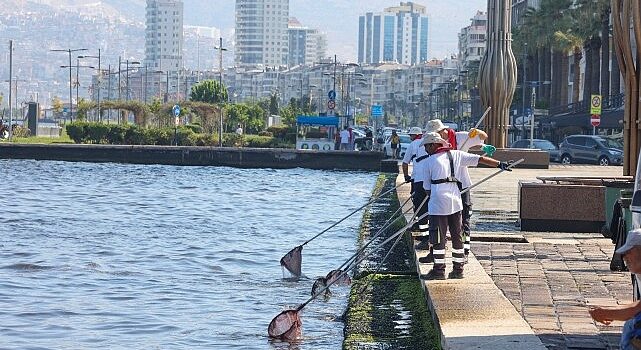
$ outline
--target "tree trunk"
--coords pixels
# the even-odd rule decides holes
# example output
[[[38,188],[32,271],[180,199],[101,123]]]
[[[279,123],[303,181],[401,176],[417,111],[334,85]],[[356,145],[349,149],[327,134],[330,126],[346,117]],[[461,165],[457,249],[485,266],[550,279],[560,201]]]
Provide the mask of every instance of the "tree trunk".
[[[563,56],[562,52],[558,50],[554,50],[552,56],[552,67],[553,72],[551,84],[550,88],[551,88],[550,102],[549,107],[553,108],[557,107],[561,105],[560,93],[562,76],[561,73],[562,56]]]
[[[543,78],[541,82],[542,90],[542,94],[548,106],[552,106],[551,88],[550,84],[552,79],[552,51],[550,47],[545,47],[544,51],[545,57],[545,63],[544,68],[545,66],[544,74]],[[544,82],[548,82],[548,84],[544,84]]]
[[[585,68],[583,86],[583,95],[581,101],[584,101],[590,98],[590,94],[592,90],[591,84],[592,80],[591,78],[593,73],[592,64],[593,64],[592,55],[592,47],[590,44],[590,39],[584,43],[585,59]]]
[[[572,102],[577,104],[580,100],[581,72],[580,66],[580,62],[582,58],[582,50],[579,46],[575,47],[573,58],[574,62],[574,67],[573,90],[573,98]]]
[[[602,95],[606,96],[606,97],[611,95],[610,88],[610,39],[609,29],[610,23],[609,24],[610,13],[609,8],[604,13],[602,17],[601,44],[601,89]]]
[[[592,71],[590,87],[591,87],[590,95],[587,95],[590,99],[592,94],[605,95],[602,91],[600,84],[601,80],[601,51],[600,53],[601,45],[601,39],[595,36],[591,42],[592,50],[591,60],[592,58]]]
[[[560,57],[561,60],[559,73],[560,77],[559,102],[562,107],[563,105],[563,110],[565,110],[568,103],[568,81],[569,69],[568,64],[569,66],[568,54],[565,52],[561,52]]]
[[[615,53],[613,51],[612,53],[612,60],[611,83],[611,95],[619,95],[621,92],[620,86],[621,84],[621,72],[619,66],[618,58],[617,58]],[[616,49],[613,46],[612,50]]]

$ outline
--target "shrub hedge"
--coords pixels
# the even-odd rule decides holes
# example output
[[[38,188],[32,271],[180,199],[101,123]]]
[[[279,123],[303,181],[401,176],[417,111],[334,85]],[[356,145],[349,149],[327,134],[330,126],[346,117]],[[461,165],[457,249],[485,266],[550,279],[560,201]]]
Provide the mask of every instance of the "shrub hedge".
[[[174,141],[174,128],[167,127],[163,128],[143,128],[132,124],[116,125],[79,121],[66,125],[67,134],[75,143],[94,144],[139,145],[171,145]],[[223,134],[223,146],[230,147],[273,148],[292,148],[293,145],[271,136],[248,135],[239,135],[235,133]],[[219,146],[219,140],[218,135],[202,133],[202,128],[197,125],[179,126],[175,134],[179,146]]]

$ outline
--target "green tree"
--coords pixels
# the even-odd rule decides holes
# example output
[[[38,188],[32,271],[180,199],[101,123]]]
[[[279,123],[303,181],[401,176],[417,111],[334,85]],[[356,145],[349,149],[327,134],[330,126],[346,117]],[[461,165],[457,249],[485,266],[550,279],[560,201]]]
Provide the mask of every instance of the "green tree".
[[[226,87],[217,81],[213,80],[206,80],[193,86],[191,90],[190,96],[190,100],[193,101],[209,103],[214,104],[223,103],[228,100],[228,92]]]
[[[276,93],[272,93],[270,97],[269,110],[270,115],[277,115],[279,111],[278,104],[278,94]]]
[[[63,110],[63,103],[59,97],[55,96],[52,99],[52,104],[53,110],[57,113],[61,113]]]
[[[243,124],[245,127],[244,129],[250,134],[256,134],[264,129],[265,125],[266,110],[257,104],[253,104],[248,106],[247,111],[247,121]]]

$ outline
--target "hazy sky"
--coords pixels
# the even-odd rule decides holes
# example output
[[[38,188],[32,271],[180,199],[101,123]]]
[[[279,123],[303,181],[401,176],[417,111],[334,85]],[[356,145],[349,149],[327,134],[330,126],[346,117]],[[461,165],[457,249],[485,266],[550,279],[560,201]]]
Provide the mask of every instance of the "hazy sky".
[[[290,16],[298,18],[303,25],[321,30],[327,33],[328,39],[328,55],[336,54],[343,59],[356,60],[357,54],[358,28],[358,16],[367,12],[380,12],[386,7],[398,5],[401,1],[387,0],[290,0]],[[478,10],[487,11],[487,0],[419,0],[414,2],[426,6],[430,20],[429,47],[429,57],[443,58],[452,53],[457,53],[457,35],[461,28],[470,24],[470,20]],[[234,25],[234,8],[235,0],[184,0],[186,23],[192,17],[195,21],[208,23],[192,23],[197,24],[215,26],[229,31]],[[204,6],[212,9],[214,13],[212,17],[203,17],[202,13],[196,14],[191,11],[202,11]]]

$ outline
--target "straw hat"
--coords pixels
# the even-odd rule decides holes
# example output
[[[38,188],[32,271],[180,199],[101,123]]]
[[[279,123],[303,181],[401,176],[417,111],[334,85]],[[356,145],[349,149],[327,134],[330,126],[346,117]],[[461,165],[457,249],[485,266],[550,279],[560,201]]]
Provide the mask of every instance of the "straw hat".
[[[617,254],[621,254],[623,255],[636,246],[641,246],[641,229],[630,230],[629,232],[626,239],[626,243],[618,249],[616,251]]]
[[[427,132],[438,132],[445,129],[449,128],[448,126],[444,125],[440,119],[433,119],[435,120],[430,120],[427,122],[426,129]]]
[[[434,132],[429,132],[424,135],[422,139],[421,146],[424,146],[428,144],[434,144],[434,143],[443,145],[444,146],[448,146],[449,144],[446,140],[441,137],[438,133]]]
[[[410,127],[409,134],[412,135],[420,135],[424,133],[420,127],[412,127],[411,129]]]

